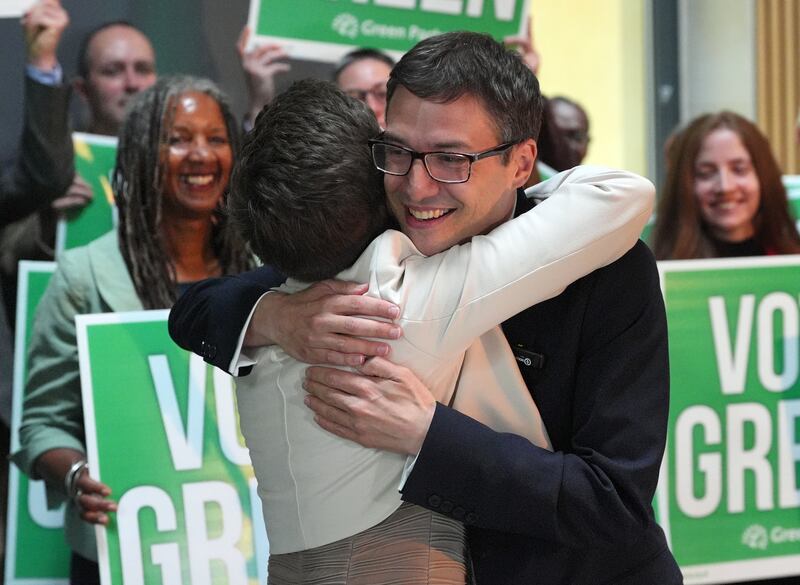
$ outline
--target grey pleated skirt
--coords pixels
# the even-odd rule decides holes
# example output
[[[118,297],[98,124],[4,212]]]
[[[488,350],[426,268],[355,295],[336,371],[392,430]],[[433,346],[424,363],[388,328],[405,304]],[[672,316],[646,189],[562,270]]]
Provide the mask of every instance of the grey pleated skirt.
[[[459,522],[412,504],[403,503],[399,509],[381,523],[354,536],[317,548],[285,554],[270,556],[268,570],[268,585],[462,585],[466,583],[464,526]]]

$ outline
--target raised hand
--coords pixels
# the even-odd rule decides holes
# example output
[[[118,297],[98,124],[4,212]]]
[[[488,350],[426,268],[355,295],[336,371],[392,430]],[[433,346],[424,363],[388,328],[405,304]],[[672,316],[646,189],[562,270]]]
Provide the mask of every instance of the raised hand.
[[[260,45],[248,50],[247,46],[251,32],[249,26],[244,26],[236,45],[240,58],[246,81],[249,102],[247,115],[249,120],[253,121],[262,108],[273,100],[275,96],[275,76],[289,71],[292,67],[284,60],[288,57],[283,47],[277,44],[270,44]]]
[[[39,0],[24,14],[21,21],[24,33],[28,63],[36,68],[47,71],[53,70],[57,64],[57,49],[62,34],[69,23],[69,17],[58,0]]]

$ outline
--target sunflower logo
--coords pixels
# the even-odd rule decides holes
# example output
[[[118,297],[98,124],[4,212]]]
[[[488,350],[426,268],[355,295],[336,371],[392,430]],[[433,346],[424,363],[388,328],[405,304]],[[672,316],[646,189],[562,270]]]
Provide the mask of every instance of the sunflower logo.
[[[768,545],[769,540],[767,530],[763,525],[757,524],[753,524],[744,530],[741,540],[742,544],[754,550],[766,550]]]
[[[358,36],[359,30],[359,21],[357,17],[349,13],[341,13],[336,16],[332,22],[331,28],[341,36],[354,39]]]

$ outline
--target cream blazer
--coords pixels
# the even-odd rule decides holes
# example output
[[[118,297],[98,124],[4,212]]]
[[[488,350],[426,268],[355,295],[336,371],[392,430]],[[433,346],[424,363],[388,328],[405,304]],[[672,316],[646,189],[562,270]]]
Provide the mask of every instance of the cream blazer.
[[[437,399],[501,431],[522,435],[545,449],[551,444],[536,406],[521,377],[513,355],[498,325],[527,307],[560,294],[571,282],[621,257],[634,245],[652,211],[655,189],[649,181],[630,173],[593,167],[576,167],[532,188],[528,196],[546,199],[532,210],[501,225],[489,233],[430,257],[424,257],[404,234],[390,229],[374,240],[351,268],[337,276],[344,280],[369,282],[369,294],[400,305],[403,337],[392,342],[392,360],[415,371]],[[312,412],[303,404],[305,393],[301,386],[307,364],[297,362],[276,345],[259,349],[252,373],[236,381],[240,421],[255,471],[271,552],[279,554],[317,547],[358,533],[386,519],[400,504],[399,486],[406,459],[403,455],[365,448],[328,433],[313,422]],[[284,292],[297,292],[309,284],[290,280],[279,289]]]

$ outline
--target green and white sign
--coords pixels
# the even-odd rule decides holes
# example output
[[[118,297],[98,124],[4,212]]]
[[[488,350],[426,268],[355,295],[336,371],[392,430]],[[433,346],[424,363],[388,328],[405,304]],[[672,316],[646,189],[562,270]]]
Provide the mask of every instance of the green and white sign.
[[[408,50],[418,42],[431,36],[455,30],[467,30],[487,33],[500,40],[507,36],[523,34],[525,21],[529,12],[529,0],[251,0],[248,24],[254,33],[251,44],[261,41],[280,43],[286,47],[292,57],[331,62],[336,62],[346,53],[356,47],[371,47],[398,55]]]
[[[91,475],[108,484],[119,507],[108,528],[98,527],[98,547],[102,584],[107,585],[167,583],[171,585],[210,584],[243,585],[266,584],[268,544],[249,454],[239,430],[232,378],[173,344],[167,332],[167,310],[80,316],[76,318],[88,457]]]
[[[117,142],[117,138],[81,133],[73,133],[76,172],[92,187],[93,199],[86,207],[68,212],[65,218],[58,222],[56,237],[56,252],[85,245],[111,230],[115,224],[115,210],[114,197],[111,186],[111,174],[115,165]]]
[[[63,505],[53,510],[47,507],[44,481],[31,481],[14,465],[10,465],[9,476],[5,569],[5,585],[65,585],[68,581],[70,552],[63,535]],[[36,308],[43,295],[55,268],[55,263],[45,262],[21,261],[19,267],[14,365],[11,446],[12,453],[20,449],[19,430],[21,421],[24,384],[26,377],[26,357]]]
[[[660,518],[688,585],[730,582],[800,574],[800,257],[785,256],[772,258],[661,262],[659,266],[669,325],[671,392],[668,445],[658,503]]]
[[[798,228],[800,231],[800,175],[784,175],[782,178],[784,186],[787,190],[790,208],[797,222]]]

